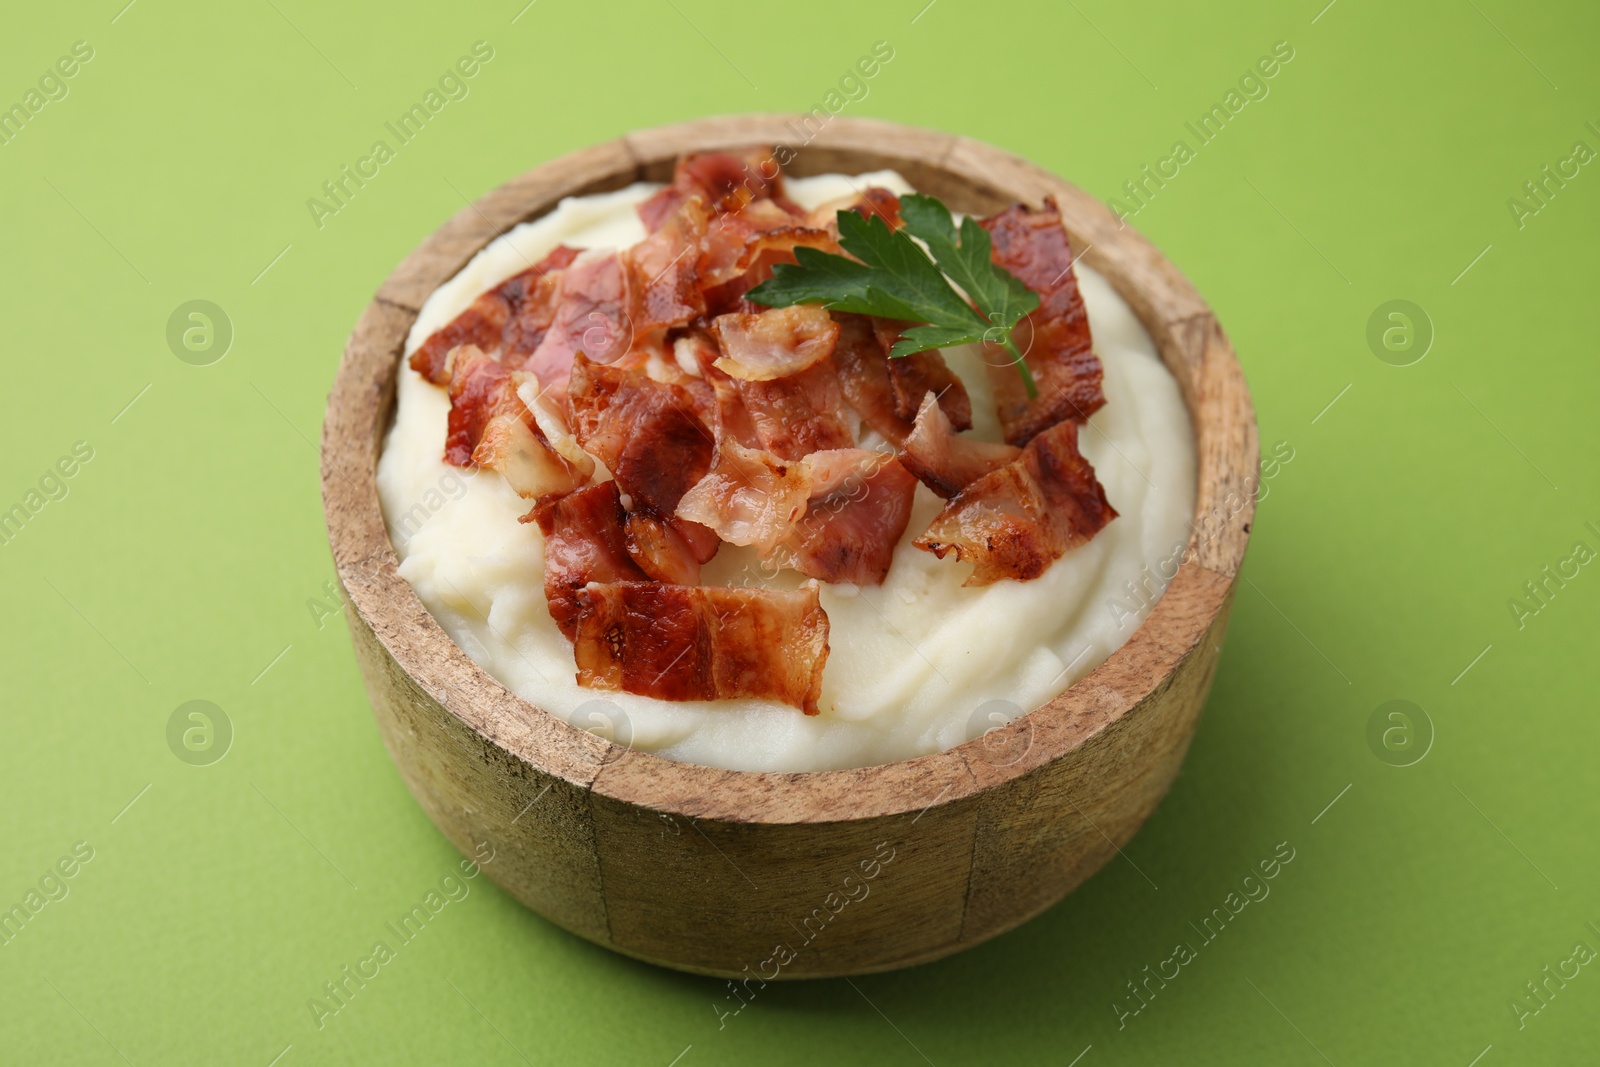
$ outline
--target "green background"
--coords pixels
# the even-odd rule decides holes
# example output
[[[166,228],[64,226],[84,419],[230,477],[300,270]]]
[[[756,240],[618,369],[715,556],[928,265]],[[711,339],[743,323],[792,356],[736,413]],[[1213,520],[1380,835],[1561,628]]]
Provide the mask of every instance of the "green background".
[[[1589,164],[1520,229],[1505,202],[1600,123],[1596,7],[1457,0],[1418,3],[1022,4],[957,0],[719,6],[700,1],[320,5],[298,0],[9,6],[0,40],[0,102],[9,107],[79,39],[95,56],[0,154],[0,302],[9,350],[1,399],[0,508],[10,508],[79,440],[95,455],[0,553],[5,612],[0,907],[14,905],[79,840],[95,855],[0,954],[0,1061],[98,1063],[674,1063],[1336,1063],[1591,1063],[1600,1029],[1600,975],[1585,967],[1520,1026],[1510,1001],[1600,926],[1594,707],[1600,568],[1586,566],[1520,627],[1507,602],[1581,540],[1600,549],[1593,357],[1600,165]],[[1182,777],[1128,850],[1067,900],[1016,932],[941,963],[888,975],[771,988],[719,1030],[724,985],[631,962],[561,932],[480,880],[320,1031],[305,1003],[458,861],[392,770],[368,711],[341,617],[316,620],[331,575],[313,445],[343,339],[391,266],[469,198],[542,161],[640,127],[722,112],[811,108],[878,39],[896,56],[845,111],[960,132],[1027,156],[1105,198],[1156,160],[1278,40],[1295,58],[1135,219],[1213,303],[1248,371],[1266,448],[1283,441],[1294,457],[1267,485],[1215,688]],[[304,204],[480,38],[496,51],[471,86],[319,231]],[[1294,863],[1123,1030],[1110,1006],[1282,841]],[[220,304],[236,334],[225,358],[206,367],[179,361],[164,338],[173,309],[194,298]],[[217,703],[235,730],[225,760],[192,767],[168,749],[167,719],[193,698]],[[1420,304],[1436,336],[1422,361],[1397,368],[1368,348],[1368,317],[1393,298]],[[1368,718],[1394,698],[1420,706],[1410,744],[1369,745]]]

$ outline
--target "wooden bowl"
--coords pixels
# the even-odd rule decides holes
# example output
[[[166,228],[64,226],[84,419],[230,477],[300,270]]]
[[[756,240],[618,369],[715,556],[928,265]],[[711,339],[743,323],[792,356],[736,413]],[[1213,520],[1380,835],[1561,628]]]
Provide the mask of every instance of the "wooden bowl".
[[[865,973],[932,960],[985,941],[1044,910],[1102,866],[1148,817],[1179,771],[1213,676],[1254,509],[1258,448],[1252,404],[1236,357],[1207,306],[1175,267],[1090,195],[1018,158],[973,140],[876,121],[833,117],[809,142],[798,115],[721,117],[644,131],[537,166],[456,214],[397,267],[359,319],[337,374],[324,425],[322,480],[326,517],[356,654],[384,741],[412,792],[441,831],[467,856],[492,857],[483,870],[513,896],[568,931],[631,956],[683,970],[755,981]],[[1076,248],[1131,303],[1180,385],[1197,434],[1198,508],[1187,553],[1164,595],[1125,645],[1060,697],[979,739],[934,755],[864,769],[810,773],[755,773],[713,769],[628,750],[530,705],[485,673],[447,636],[401,577],[380,509],[374,470],[393,413],[397,374],[406,335],[426,297],[504,230],[549,211],[560,199],[668,177],[679,153],[751,143],[783,143],[798,151],[787,172],[798,175],[894,168],[919,189],[971,214],[1054,195]]]

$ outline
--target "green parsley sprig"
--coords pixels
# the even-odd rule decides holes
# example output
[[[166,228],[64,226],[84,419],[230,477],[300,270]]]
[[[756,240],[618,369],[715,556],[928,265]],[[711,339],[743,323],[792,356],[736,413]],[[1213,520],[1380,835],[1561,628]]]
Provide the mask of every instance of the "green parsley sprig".
[[[1018,321],[1039,306],[1039,296],[991,260],[991,237],[972,217],[963,218],[958,229],[950,210],[937,198],[913,194],[900,198],[901,229],[891,230],[882,217],[841,210],[838,214],[840,244],[849,257],[801,246],[794,250],[797,264],[776,264],[772,278],[745,294],[752,302],[773,307],[819,303],[830,309],[923,323],[906,330],[890,351],[890,357],[902,357],[933,348],[983,341],[998,343],[1009,352],[1031,398],[1037,396],[1036,383],[1011,334]]]

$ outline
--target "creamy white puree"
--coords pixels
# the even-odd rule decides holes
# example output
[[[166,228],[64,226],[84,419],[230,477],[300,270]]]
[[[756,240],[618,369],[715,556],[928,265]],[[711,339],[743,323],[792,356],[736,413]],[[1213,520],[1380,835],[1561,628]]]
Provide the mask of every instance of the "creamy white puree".
[[[1041,705],[1084,676],[1126,640],[1146,613],[1123,583],[1143,584],[1187,537],[1195,490],[1193,433],[1178,388],[1133,312],[1102,277],[1080,263],[1077,269],[1104,375],[1105,404],[1080,434],[1080,445],[1120,515],[1087,544],[1067,553],[1036,580],[962,589],[971,567],[912,547],[943,502],[919,484],[913,516],[882,587],[822,586],[821,598],[832,627],[819,716],[807,717],[791,706],[756,701],[674,702],[578,687],[572,649],[549,616],[542,586],[542,537],[536,525],[516,521],[529,508],[495,472],[464,472],[442,461],[448,406],[446,391],[402,365],[396,418],[377,469],[378,490],[403,575],[444,629],[489,673],[530,702],[583,728],[670,758],[728,769],[794,771],[852,768],[905,759],[950,748],[997,725],[996,708],[1015,714]],[[616,192],[565,200],[553,212],[497,238],[428,299],[409,336],[408,354],[485,290],[531,265],[559,243],[586,248],[626,247],[646,236],[633,208],[659,186],[638,183]],[[790,198],[808,209],[873,184],[904,193],[913,190],[897,173],[881,172],[850,178],[833,175],[788,180]],[[792,571],[769,580],[752,551],[725,544],[702,576],[705,584],[799,584]],[[972,396],[977,435],[998,441],[999,430],[977,350],[969,346],[945,351]]]

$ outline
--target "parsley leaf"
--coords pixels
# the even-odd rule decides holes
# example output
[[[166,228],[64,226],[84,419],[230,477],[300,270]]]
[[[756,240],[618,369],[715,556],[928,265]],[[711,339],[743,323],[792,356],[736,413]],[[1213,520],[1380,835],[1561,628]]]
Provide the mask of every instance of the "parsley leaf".
[[[1003,325],[1008,329],[1024,316],[1039,306],[1039,297],[1012,274],[996,266],[991,259],[992,244],[988,232],[971,216],[962,219],[958,236],[950,210],[936,198],[912,194],[901,199],[901,213],[907,232],[925,243],[931,251],[941,270],[966,292],[994,323]]]
[[[890,351],[890,357],[902,357],[933,348],[983,341],[998,342],[1009,351],[1031,397],[1038,395],[1033,378],[1010,334],[1018,321],[1039,306],[1039,298],[1018,279],[992,263],[990,235],[972,218],[964,218],[958,230],[950,210],[936,198],[912,194],[901,198],[902,229],[892,231],[880,216],[865,217],[846,209],[837,213],[841,247],[854,259],[801,246],[795,249],[796,264],[776,264],[772,278],[745,294],[751,302],[774,307],[818,303],[835,310],[924,323],[908,329]],[[913,240],[913,236],[925,242],[932,256]],[[970,302],[951,284],[952,280],[971,298]]]

